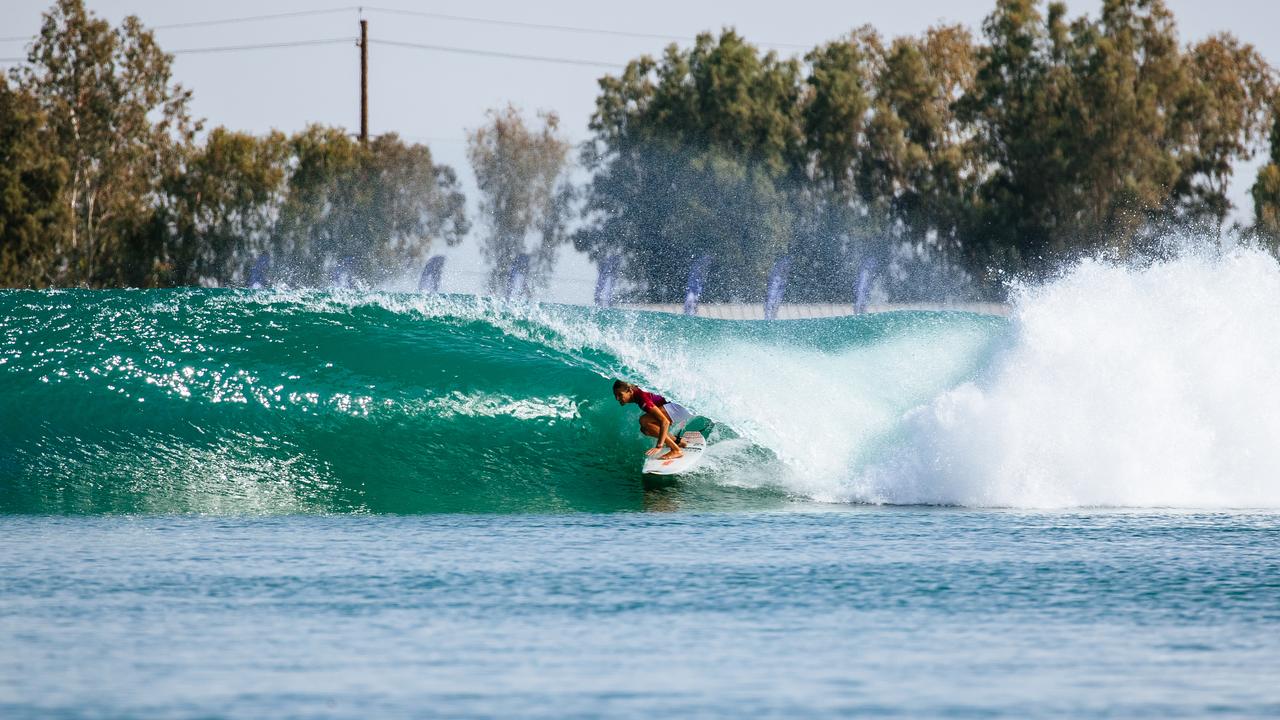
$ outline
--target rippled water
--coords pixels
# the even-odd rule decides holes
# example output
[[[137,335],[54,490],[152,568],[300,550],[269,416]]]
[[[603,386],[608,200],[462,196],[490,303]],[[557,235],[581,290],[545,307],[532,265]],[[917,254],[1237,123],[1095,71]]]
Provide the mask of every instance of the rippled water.
[[[813,506],[790,512],[687,514],[196,517],[0,517],[0,715],[7,717],[638,717],[688,716],[1103,717],[1274,717],[1280,714],[1280,516],[1272,513],[1045,512]]]

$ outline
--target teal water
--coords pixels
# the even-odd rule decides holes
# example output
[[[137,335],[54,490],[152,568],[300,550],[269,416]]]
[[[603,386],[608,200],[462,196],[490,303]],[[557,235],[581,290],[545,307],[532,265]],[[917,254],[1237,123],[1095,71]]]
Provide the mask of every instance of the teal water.
[[[762,425],[751,408],[788,391],[766,367],[753,363],[758,380],[732,364],[786,353],[798,359],[793,371],[812,373],[804,361],[848,362],[899,378],[875,404],[850,398],[847,407],[903,410],[972,372],[1001,332],[1002,321],[970,315],[919,313],[779,324],[727,322],[561,306],[507,306],[476,299],[352,293],[270,293],[182,290],[178,291],[13,291],[0,293],[0,512],[51,513],[541,512],[642,510],[646,505],[636,471],[646,442],[635,429],[638,412],[617,407],[610,390],[614,376],[645,383],[722,422],[712,469],[686,486],[681,502],[689,509],[773,507],[798,493],[782,460],[802,438]],[[826,431],[840,435],[820,458],[797,460],[834,480],[856,438],[834,423]],[[921,360],[922,378],[901,373],[897,347],[918,348],[936,338],[954,338],[955,351]],[[776,414],[793,433],[803,429],[794,415],[817,388],[779,399]],[[867,417],[856,422],[871,428],[883,420]]]
[[[0,714],[7,718],[718,717],[1275,717],[1280,711],[1280,521],[1275,514],[1111,512],[1082,513],[870,508],[817,512],[637,514],[216,517],[0,517]]]
[[[507,305],[481,299],[356,292],[130,291],[0,291],[0,717],[132,718],[599,717],[1277,717],[1280,708],[1280,412],[1280,270],[1268,255],[1245,253],[1209,261],[1186,259],[1136,270],[1086,264],[1056,282],[1018,295],[1010,319],[940,311],[787,322],[734,322],[549,305]],[[614,376],[636,381],[718,421],[703,468],[667,487],[642,482],[635,409],[618,407],[609,394]]]

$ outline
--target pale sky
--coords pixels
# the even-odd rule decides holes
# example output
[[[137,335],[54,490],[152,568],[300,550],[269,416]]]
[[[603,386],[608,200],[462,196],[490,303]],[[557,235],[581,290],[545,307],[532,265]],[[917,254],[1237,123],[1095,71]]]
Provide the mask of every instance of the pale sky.
[[[406,139],[429,144],[437,160],[456,168],[470,198],[474,186],[465,156],[465,131],[483,124],[485,110],[511,102],[527,111],[554,110],[571,141],[584,140],[600,76],[617,70],[370,44],[370,132],[396,132]],[[498,0],[380,0],[376,7],[521,22],[680,37],[731,26],[759,46],[775,45],[782,55],[794,54],[868,23],[887,36],[917,34],[935,22],[964,23],[977,33],[995,0],[952,0],[732,2],[725,0],[652,0],[622,4],[565,0],[520,3]],[[359,129],[359,52],[352,42],[302,47],[177,55],[175,78],[194,93],[192,111],[208,125],[262,133],[274,128],[291,133],[313,122]],[[486,24],[390,14],[364,6],[371,39],[621,64],[643,53],[659,54],[668,40]],[[359,14],[354,9],[320,15],[156,30],[162,48],[168,50],[357,37]],[[1224,30],[1257,47],[1272,64],[1280,64],[1280,0],[1166,0],[1178,20],[1184,43]],[[114,24],[133,13],[149,26],[344,7],[341,3],[312,0],[222,0],[218,2],[166,2],[162,0],[87,0],[88,7]],[[553,298],[568,301],[589,300],[595,270],[569,250],[561,262]],[[0,38],[35,34],[46,0],[4,0],[0,7]],[[479,284],[483,267],[472,237],[450,255],[444,290],[471,291]],[[1238,168],[1232,194],[1240,218],[1253,212],[1247,193],[1257,170],[1253,165]],[[1096,13],[1102,0],[1070,0],[1071,14]],[[2,42],[0,57],[23,56],[24,42]]]

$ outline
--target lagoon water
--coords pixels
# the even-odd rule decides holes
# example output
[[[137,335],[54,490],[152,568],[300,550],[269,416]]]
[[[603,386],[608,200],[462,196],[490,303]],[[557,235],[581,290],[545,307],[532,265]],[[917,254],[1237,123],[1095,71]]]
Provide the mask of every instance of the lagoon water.
[[[1009,318],[950,312],[908,312],[787,322],[738,322],[457,297],[354,291],[0,291],[0,717],[827,717],[1275,717],[1280,714],[1280,308],[1280,268],[1269,254],[1243,249],[1184,255],[1134,268],[1085,260],[1044,285],[1015,289]],[[630,378],[718,421],[703,468],[673,485],[645,487],[637,471],[645,440],[608,391],[613,377]]]
[[[530,515],[206,517],[5,517],[0,522],[0,710],[3,717],[820,717],[854,715],[901,717],[1276,717],[1280,700],[1280,515],[1248,513],[991,511],[955,509],[795,509],[774,512]],[[678,490],[654,490],[653,503],[679,502]]]

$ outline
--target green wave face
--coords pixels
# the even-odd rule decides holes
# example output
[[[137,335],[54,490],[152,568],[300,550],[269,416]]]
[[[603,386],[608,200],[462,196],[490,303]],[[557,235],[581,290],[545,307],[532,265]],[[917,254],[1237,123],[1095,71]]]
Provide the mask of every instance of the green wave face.
[[[542,512],[771,506],[798,497],[822,497],[811,488],[845,478],[870,447],[890,441],[901,413],[979,370],[1003,333],[1004,321],[954,314],[921,313],[778,323],[735,322],[558,306],[509,306],[473,298],[351,293],[265,293],[213,290],[153,291],[6,291],[0,295],[0,513]],[[637,469],[647,441],[637,433],[635,407],[619,408],[610,393],[614,376],[633,379],[721,422],[706,469],[672,489],[646,492]]]

